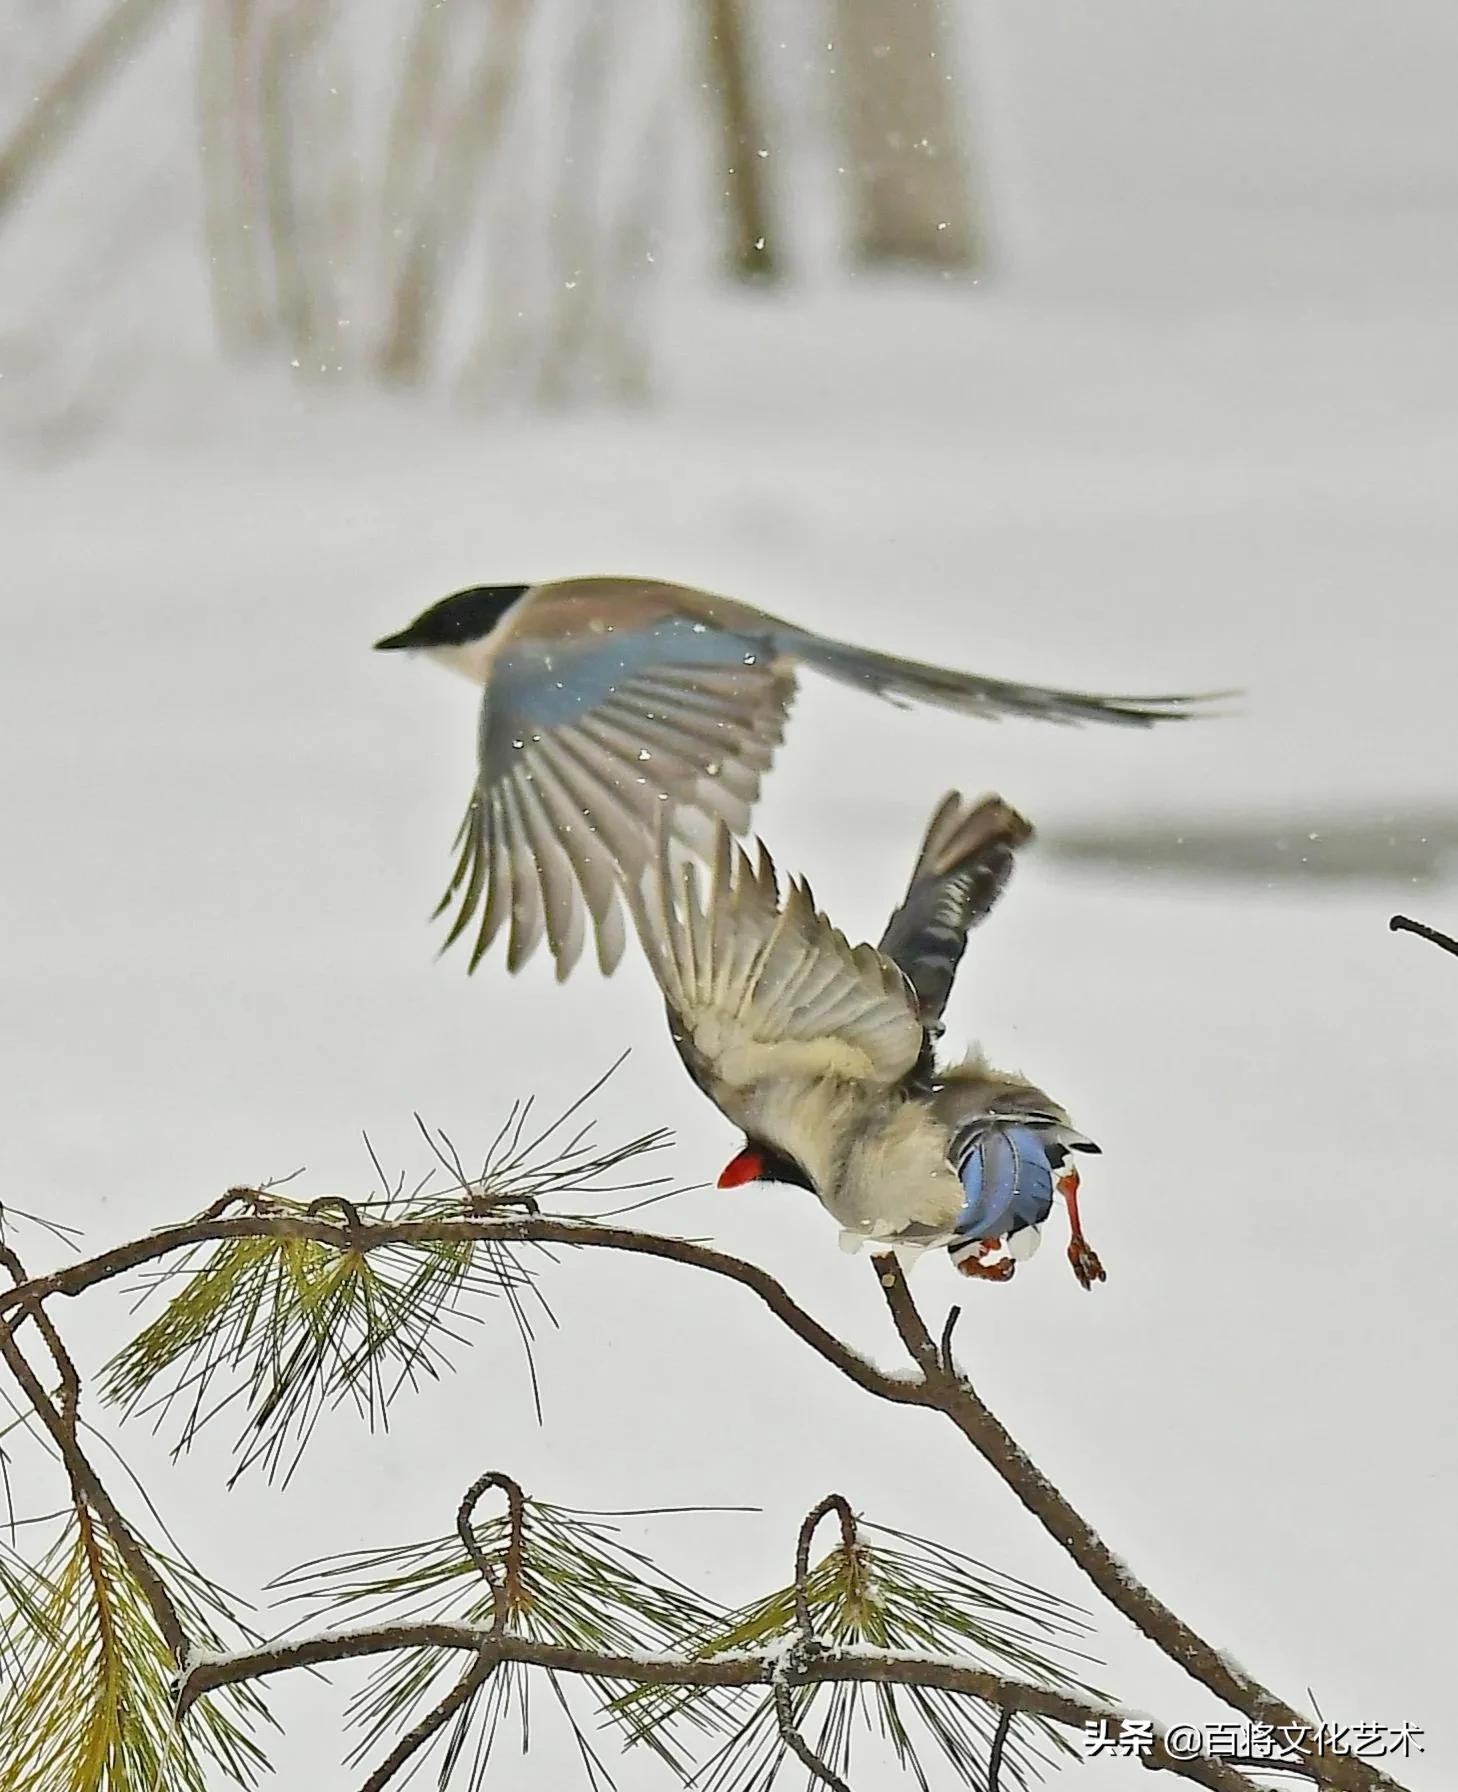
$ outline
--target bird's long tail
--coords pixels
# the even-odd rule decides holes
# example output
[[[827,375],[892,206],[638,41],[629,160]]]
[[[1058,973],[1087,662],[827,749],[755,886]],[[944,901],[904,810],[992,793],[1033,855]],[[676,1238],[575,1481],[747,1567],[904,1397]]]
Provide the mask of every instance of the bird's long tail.
[[[1064,724],[1096,722],[1145,728],[1160,721],[1189,719],[1201,713],[1201,706],[1235,693],[1220,692],[1197,695],[1126,696],[1060,690],[983,677],[864,649],[798,629],[782,645],[799,660],[840,682],[902,704],[920,703],[994,719],[1007,715],[1022,715]]]

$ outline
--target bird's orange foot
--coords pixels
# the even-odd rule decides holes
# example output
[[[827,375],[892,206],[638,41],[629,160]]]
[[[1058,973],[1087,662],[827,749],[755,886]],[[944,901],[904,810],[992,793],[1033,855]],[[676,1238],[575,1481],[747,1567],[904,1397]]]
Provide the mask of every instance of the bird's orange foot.
[[[1094,1283],[1107,1280],[1106,1273],[1098,1256],[1080,1235],[1069,1243],[1067,1254],[1075,1275],[1083,1289],[1091,1289]]]
[[[965,1276],[996,1281],[1008,1281],[1012,1276],[1016,1267],[1015,1261],[1008,1257],[995,1262],[988,1262],[979,1256],[968,1256],[956,1261],[956,1269]]]
[[[1056,1186],[1067,1206],[1072,1234],[1067,1254],[1075,1275],[1082,1287],[1087,1290],[1096,1282],[1106,1281],[1107,1277],[1099,1258],[1087,1241],[1082,1231],[1078,1206],[1080,1180],[1078,1170],[1071,1166],[1057,1177]]]

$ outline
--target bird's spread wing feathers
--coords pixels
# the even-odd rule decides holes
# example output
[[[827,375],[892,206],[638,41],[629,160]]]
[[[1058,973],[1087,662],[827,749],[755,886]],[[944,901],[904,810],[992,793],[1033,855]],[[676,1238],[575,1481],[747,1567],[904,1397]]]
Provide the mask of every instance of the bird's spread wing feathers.
[[[687,618],[666,618],[651,627],[565,641],[509,643],[497,660],[483,703],[478,780],[460,833],[457,867],[437,912],[457,908],[446,945],[460,937],[479,915],[470,957],[473,969],[502,928],[508,928],[508,969],[516,971],[545,939],[562,979],[581,955],[589,919],[602,971],[614,970],[624,950],[625,932],[618,894],[621,881],[636,881],[652,858],[661,813],[668,813],[676,838],[702,855],[711,850],[716,824],[743,832],[782,733],[795,688],[792,668],[749,642],[697,627]]]
[[[1032,837],[1032,826],[998,796],[987,796],[970,805],[955,791],[945,797],[932,817],[905,897],[889,921],[878,948],[904,971],[916,992],[921,1020],[928,1028],[938,1027],[971,930],[991,911],[1012,873],[1015,851]]]
[[[869,945],[852,946],[817,908],[807,883],[794,879],[782,897],[772,859],[762,846],[754,863],[720,826],[706,893],[697,866],[674,853],[667,829],[661,831],[656,857],[631,899],[644,948],[666,999],[674,1034],[690,1071],[715,1100],[767,1078],[827,1077],[890,1086],[912,1069],[922,1048],[923,1033],[906,980],[896,966]]]

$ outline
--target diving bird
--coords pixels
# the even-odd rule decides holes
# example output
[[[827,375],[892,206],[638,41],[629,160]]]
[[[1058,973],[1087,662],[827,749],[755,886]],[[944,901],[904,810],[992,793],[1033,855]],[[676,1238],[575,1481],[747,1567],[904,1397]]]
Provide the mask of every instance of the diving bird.
[[[458,904],[445,945],[459,938],[479,914],[469,966],[473,969],[508,922],[507,969],[519,970],[545,937],[560,980],[577,964],[589,919],[601,970],[611,974],[625,949],[618,880],[636,878],[652,857],[657,814],[669,806],[678,837],[702,856],[711,849],[717,822],[743,834],[782,735],[801,666],[900,704],[922,703],[989,718],[1019,714],[1062,723],[1093,721],[1141,727],[1187,716],[1203,698],[1103,696],[1035,687],[951,671],[838,642],[727,598],[679,585],[631,578],[594,577],[535,584],[479,586],[446,597],[375,647],[423,653],[482,686],[475,785],[457,842],[460,858],[436,914]]]
[[[996,796],[970,806],[952,792],[933,815],[906,895],[877,946],[851,945],[816,906],[809,884],[793,879],[782,896],[775,866],[762,844],[753,863],[720,824],[707,883],[662,828],[654,861],[629,896],[640,937],[664,997],[673,1040],[691,1077],[745,1137],[718,1181],[722,1188],[760,1179],[810,1190],[839,1225],[846,1249],[872,1244],[912,1254],[944,1245],[963,1274],[1005,1281],[1032,1249],[1059,1193],[1071,1224],[1070,1263],[1085,1289],[1106,1276],[1080,1225],[1077,1175],[1068,1154],[1099,1150],[1044,1091],[1015,1073],[995,1069],[978,1051],[942,1066],[935,1051],[944,1007],[972,926],[989,911],[1010,874],[1014,851],[1032,835],[1028,823]]]

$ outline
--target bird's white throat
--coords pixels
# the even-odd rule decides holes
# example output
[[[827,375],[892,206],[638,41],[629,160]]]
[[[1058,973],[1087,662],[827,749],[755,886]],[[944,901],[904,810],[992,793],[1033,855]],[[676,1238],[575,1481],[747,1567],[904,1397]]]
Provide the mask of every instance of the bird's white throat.
[[[475,685],[482,686],[486,683],[493,655],[494,645],[492,634],[462,643],[426,647],[418,650],[437,664],[467,678]]]

